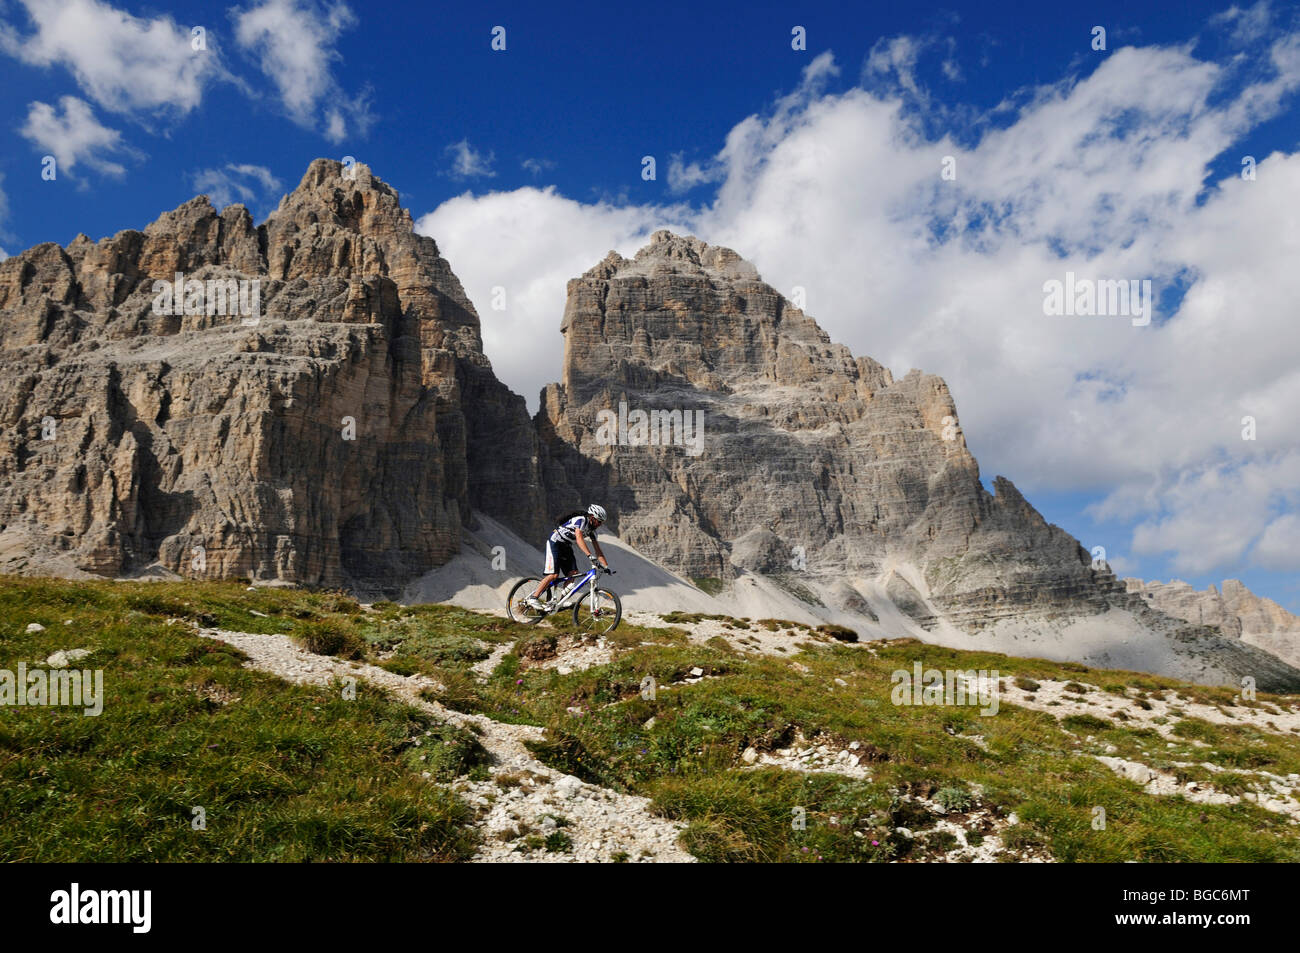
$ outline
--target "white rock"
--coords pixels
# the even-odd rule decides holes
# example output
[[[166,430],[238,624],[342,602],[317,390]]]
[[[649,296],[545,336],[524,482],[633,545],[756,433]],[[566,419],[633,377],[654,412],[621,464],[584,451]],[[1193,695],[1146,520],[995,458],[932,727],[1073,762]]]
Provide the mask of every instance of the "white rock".
[[[63,621],[63,625],[67,626],[73,624],[73,620],[71,619],[66,619]]]
[[[92,654],[90,650],[84,649],[72,649],[70,650],[61,650],[54,653],[46,659],[46,664],[55,668],[61,668],[65,667],[70,663],[86,657]]]
[[[704,675],[703,669],[699,667],[695,667],[690,670],[690,675],[694,677],[700,677]]]
[[[566,675],[571,673],[571,669],[566,666],[557,666],[556,670],[559,675]]]
[[[858,750],[861,746],[859,742],[855,740],[849,743],[849,749],[854,751]]]
[[[577,796],[581,789],[581,781],[572,775],[565,775],[555,781],[553,786],[557,794],[566,798],[573,798]]]
[[[653,728],[656,722],[656,718],[653,716],[643,724],[643,728],[649,730]]]
[[[752,746],[746,748],[742,755],[742,759],[745,763],[752,764],[758,759],[758,751]]]
[[[27,625],[26,630],[27,633],[37,633],[45,631],[45,627],[39,623],[34,622]]]
[[[848,687],[848,682],[838,677],[833,680],[838,685],[844,687]]]

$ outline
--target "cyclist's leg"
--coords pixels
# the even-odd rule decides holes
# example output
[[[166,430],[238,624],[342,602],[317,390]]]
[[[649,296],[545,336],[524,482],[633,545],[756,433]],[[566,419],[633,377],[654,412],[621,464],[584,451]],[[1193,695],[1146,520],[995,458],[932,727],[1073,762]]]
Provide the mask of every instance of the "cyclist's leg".
[[[544,574],[532,596],[535,599],[539,598],[544,591],[554,583],[559,576],[556,564],[556,555],[553,542],[548,539],[545,550],[546,556],[544,570]]]
[[[554,556],[553,569],[561,580],[566,584],[573,578],[577,571],[572,547],[566,543],[554,544],[553,552]]]

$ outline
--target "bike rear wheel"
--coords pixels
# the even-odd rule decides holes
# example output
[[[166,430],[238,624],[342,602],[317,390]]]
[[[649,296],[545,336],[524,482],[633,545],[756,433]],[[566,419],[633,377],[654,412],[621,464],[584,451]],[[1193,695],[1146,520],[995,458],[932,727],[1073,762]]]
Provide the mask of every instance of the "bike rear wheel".
[[[533,625],[545,618],[547,613],[527,605],[525,600],[530,597],[540,581],[539,577],[529,577],[519,581],[511,590],[507,600],[507,606],[508,614],[512,621],[527,625]],[[543,593],[543,600],[549,597],[550,593]]]
[[[574,605],[573,620],[575,626],[586,635],[599,635],[612,631],[618,624],[621,618],[621,602],[618,595],[606,589],[597,588],[594,593],[594,607],[592,593],[585,594],[580,602]]]

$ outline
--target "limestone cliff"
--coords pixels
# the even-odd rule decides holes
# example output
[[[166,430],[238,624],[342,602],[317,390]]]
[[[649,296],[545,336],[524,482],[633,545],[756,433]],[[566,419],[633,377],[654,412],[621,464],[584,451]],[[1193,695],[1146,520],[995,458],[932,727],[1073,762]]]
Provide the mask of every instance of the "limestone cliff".
[[[129,574],[153,565],[187,575],[333,585],[395,586],[457,552],[463,523],[476,508],[529,535],[538,531],[542,500],[535,441],[523,401],[498,382],[483,354],[477,313],[432,239],[416,235],[395,191],[361,167],[318,159],[262,226],[239,204],[217,212],[205,197],[195,198],[140,231],[125,231],[95,243],[80,235],[67,248],[44,244],[0,263],[0,571]],[[180,275],[180,295],[166,294]]]
[[[1216,626],[1225,634],[1268,651],[1294,666],[1300,666],[1300,618],[1289,612],[1273,600],[1258,596],[1237,579],[1224,580],[1221,590],[1213,585],[1201,592],[1181,580],[1172,580],[1168,583],[1147,582],[1134,578],[1124,578],[1128,590],[1139,594],[1156,608],[1170,615],[1195,623]]]

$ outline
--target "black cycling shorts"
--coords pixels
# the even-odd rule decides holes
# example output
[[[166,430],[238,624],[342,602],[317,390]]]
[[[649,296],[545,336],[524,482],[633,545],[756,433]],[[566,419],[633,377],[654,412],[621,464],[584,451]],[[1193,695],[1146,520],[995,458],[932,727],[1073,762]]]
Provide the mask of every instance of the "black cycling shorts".
[[[576,570],[576,563],[572,545],[566,542],[556,542],[548,539],[544,573],[548,575],[556,573],[565,576],[574,574]]]

